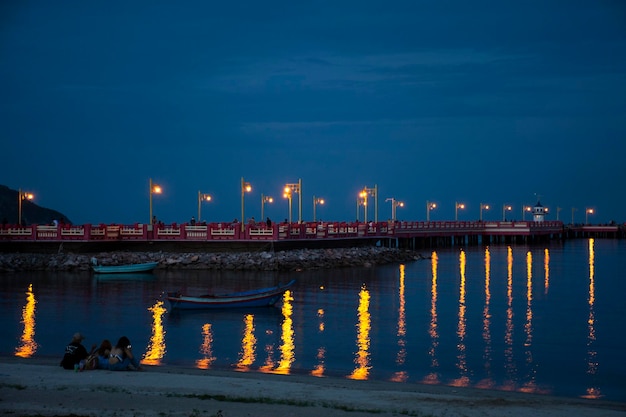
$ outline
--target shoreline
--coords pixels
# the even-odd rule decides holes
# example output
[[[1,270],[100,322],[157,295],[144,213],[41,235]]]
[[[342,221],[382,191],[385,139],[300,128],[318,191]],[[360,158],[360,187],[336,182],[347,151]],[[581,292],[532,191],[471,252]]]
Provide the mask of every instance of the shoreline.
[[[138,252],[120,251],[79,254],[69,252],[52,254],[36,253],[0,253],[0,273],[6,273],[28,271],[90,271],[93,257],[102,265],[115,265],[158,262],[157,270],[177,269],[204,270],[290,271],[354,267],[369,267],[393,263],[409,262],[428,258],[414,251],[382,247],[357,247],[353,248],[297,249],[286,251],[230,252],[187,252],[183,253],[156,251],[142,251]]]
[[[5,415],[38,416],[200,416],[293,416],[308,417],[324,415],[359,417],[376,415],[385,417],[401,415],[414,416],[524,416],[623,416],[626,412],[626,403],[556,397],[543,395],[446,386],[378,381],[359,381],[340,378],[303,375],[283,375],[221,370],[217,371],[173,366],[146,366],[144,372],[115,372],[102,370],[75,372],[64,370],[49,359],[33,358],[0,357],[0,411]]]

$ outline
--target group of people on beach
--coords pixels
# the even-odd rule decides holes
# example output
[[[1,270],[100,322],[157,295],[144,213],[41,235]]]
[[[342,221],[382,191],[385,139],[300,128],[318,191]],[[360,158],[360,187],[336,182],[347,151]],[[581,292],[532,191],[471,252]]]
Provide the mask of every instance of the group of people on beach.
[[[82,333],[78,332],[73,335],[71,342],[66,346],[64,355],[59,365],[65,369],[84,370],[99,369],[115,371],[138,370],[142,370],[138,358],[133,354],[131,342],[127,336],[121,336],[114,347],[108,339],[104,339],[98,348],[97,344],[93,344],[89,353],[82,343],[85,338]]]

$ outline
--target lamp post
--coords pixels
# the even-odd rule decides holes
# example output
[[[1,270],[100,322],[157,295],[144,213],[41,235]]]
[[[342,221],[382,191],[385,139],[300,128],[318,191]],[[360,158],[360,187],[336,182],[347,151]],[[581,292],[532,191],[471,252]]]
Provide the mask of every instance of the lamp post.
[[[388,202],[389,201],[391,202],[392,212],[392,220],[395,224],[396,218],[396,208],[399,207],[403,207],[404,205],[404,203],[400,201],[398,201],[394,198],[388,198],[384,201]]]
[[[506,219],[506,211],[510,211],[512,210],[512,206],[505,204],[504,204],[502,208],[502,221],[505,221]]]
[[[149,181],[149,215],[150,217],[149,224],[154,224],[153,213],[153,194],[161,194],[162,192],[162,188],[158,185],[153,183],[152,178],[150,178]]]
[[[522,208],[522,221],[525,221],[525,213],[527,212],[531,212],[532,210],[533,209],[529,206],[523,205]]]
[[[316,222],[316,205],[319,204],[323,205],[325,202],[325,200],[321,198],[316,198],[314,195],[313,198],[313,222]]]
[[[298,200],[299,210],[298,219],[298,223],[302,223],[302,181],[300,178],[297,183],[289,183],[285,185],[284,192],[284,197],[289,199],[289,221],[291,224],[292,212],[292,194],[297,192],[299,197]]]
[[[250,183],[249,182],[245,182],[243,177],[241,177],[241,231],[244,232],[245,230],[245,220],[244,201],[244,197],[246,192],[251,192],[252,188]]]
[[[461,203],[455,202],[455,221],[458,221],[458,209],[465,209],[465,204]]]
[[[198,191],[198,216],[197,221],[200,222],[201,220],[201,205],[202,201],[211,201],[212,197],[209,194],[201,193],[201,191]]]
[[[264,211],[264,206],[266,202],[269,203],[273,203],[273,198],[269,196],[264,196],[262,193],[261,195],[261,220],[262,222],[264,218],[265,220]]]
[[[487,204],[480,203],[480,212],[479,219],[482,223],[483,218],[482,215],[483,210],[489,210],[489,205]]]
[[[364,187],[359,196],[363,198],[364,212],[364,222],[367,223],[367,204],[368,196],[374,197],[375,203],[375,222],[378,223],[378,191],[376,183],[373,188]]]
[[[561,210],[561,208],[557,206],[556,211],[556,221],[559,221],[559,213]]]
[[[571,223],[573,226],[574,222],[574,212],[577,211],[577,208],[573,207],[571,209]]]
[[[591,208],[587,208],[585,211],[585,223],[587,226],[588,222],[588,215],[590,214],[594,214],[594,210]]]
[[[357,197],[356,202],[356,220],[358,223],[360,212],[360,206],[365,204],[362,196],[360,193]]]
[[[431,221],[430,220],[430,211],[435,208],[437,207],[436,203],[431,203],[433,202],[426,201],[426,206],[427,222]]]
[[[19,189],[18,190],[18,225],[22,227],[22,201],[25,200],[33,200],[35,196],[31,193],[26,192],[22,192],[21,188]]]

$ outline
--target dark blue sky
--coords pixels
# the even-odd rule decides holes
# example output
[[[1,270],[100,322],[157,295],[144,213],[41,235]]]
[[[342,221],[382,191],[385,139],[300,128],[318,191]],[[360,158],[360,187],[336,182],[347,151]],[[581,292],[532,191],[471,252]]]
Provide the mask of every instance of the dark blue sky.
[[[486,220],[501,220],[503,203],[514,206],[509,218],[522,219],[522,205],[534,205],[538,193],[554,219],[560,206],[560,219],[569,222],[574,207],[576,223],[584,221],[587,206],[596,210],[590,222],[626,221],[626,4],[621,1],[550,1],[486,2],[446,1],[244,2],[74,1],[6,1],[0,2],[0,129],[2,140],[1,184],[34,192],[38,204],[64,212],[75,223],[148,222],[149,210],[149,177],[164,188],[164,193],[154,197],[154,213],[165,222],[184,222],[197,213],[197,192],[210,193],[214,201],[202,205],[203,219],[225,222],[241,216],[240,178],[244,177],[254,188],[245,198],[246,216],[260,217],[262,193],[276,199],[264,212],[276,221],[288,217],[288,202],[281,196],[284,184],[302,180],[303,218],[312,219],[313,195],[325,198],[327,204],[317,207],[317,217],[326,220],[355,220],[358,190],[379,186],[379,220],[390,218],[391,206],[386,197],[404,201],[406,206],[397,210],[399,220],[426,220],[426,200],[439,204],[430,214],[431,220],[453,220],[456,200],[468,206],[458,214],[461,220],[477,220],[481,201],[495,208],[482,214]],[[371,199],[367,218],[374,217]]]

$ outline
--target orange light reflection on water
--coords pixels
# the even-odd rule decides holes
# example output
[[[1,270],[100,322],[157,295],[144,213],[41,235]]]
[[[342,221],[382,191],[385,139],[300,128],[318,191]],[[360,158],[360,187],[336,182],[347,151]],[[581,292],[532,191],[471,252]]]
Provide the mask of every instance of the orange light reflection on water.
[[[213,355],[212,347],[213,341],[212,325],[209,323],[205,323],[202,327],[203,344],[200,347],[200,352],[204,357],[196,361],[196,367],[200,369],[209,369],[213,363],[216,359]]]
[[[250,369],[250,366],[254,363],[256,355],[256,338],[254,334],[255,327],[254,326],[254,316],[251,314],[247,314],[244,318],[244,330],[242,340],[242,349],[239,356],[239,360],[237,364],[237,369],[245,371]]]
[[[369,292],[363,284],[359,296],[358,316],[357,333],[357,341],[358,351],[356,352],[355,363],[357,365],[354,371],[347,378],[358,380],[368,380],[370,365],[369,359],[370,355],[369,351],[370,343],[371,317],[370,318],[369,307],[370,296]]]
[[[434,250],[431,255],[431,271],[432,275],[431,282],[431,305],[430,312],[431,318],[428,332],[431,339],[431,345],[428,352],[431,363],[431,371],[422,381],[423,383],[432,384],[439,384],[439,375],[437,371],[439,364],[436,353],[439,342],[438,326],[437,305],[438,290],[437,289],[438,261],[437,253]]]
[[[16,349],[15,356],[26,358],[32,357],[36,353],[38,346],[34,338],[35,336],[35,328],[36,320],[35,322],[36,304],[37,302],[34,294],[32,284],[30,284],[26,293],[26,303],[22,310],[22,318],[21,323],[25,326],[20,340],[20,344]]]
[[[281,328],[282,328],[281,341],[282,343],[280,347],[281,357],[277,367],[273,372],[280,374],[289,374],[293,363],[295,360],[295,349],[293,323],[293,306],[292,301],[294,300],[291,291],[287,290],[283,295],[282,312],[284,319]]]
[[[491,315],[490,311],[491,295],[490,287],[491,281],[491,256],[489,248],[488,246],[485,250],[484,262],[485,272],[484,290],[485,298],[485,302],[483,310],[483,328],[482,334],[484,345],[484,352],[483,356],[485,369],[487,377],[476,384],[477,387],[485,389],[494,387],[494,384],[491,373],[492,361],[491,327]]]
[[[596,337],[595,326],[595,313],[594,309],[595,301],[595,240],[590,237],[588,244],[589,260],[588,258],[589,268],[589,283],[588,302],[589,312],[587,326],[588,324],[587,349],[587,369],[586,373],[591,376],[592,380],[598,371],[598,366],[597,351],[595,348]],[[582,398],[597,399],[602,397],[603,395],[599,387],[593,386],[589,386]]]
[[[159,365],[166,352],[165,334],[162,317],[165,313],[167,311],[162,300],[158,300],[152,307],[148,308],[148,311],[152,312],[153,317],[152,330],[152,335],[146,352],[141,362],[141,363],[149,365]]]
[[[399,276],[399,298],[398,319],[397,328],[398,344],[399,350],[396,357],[396,364],[400,366],[404,365],[406,358],[406,339],[405,341],[406,334],[405,289],[405,265],[401,264],[399,267],[400,278]],[[408,378],[408,374],[404,371],[397,371],[391,378],[392,381],[397,382],[405,382]]]
[[[459,306],[457,332],[458,341],[457,346],[458,351],[457,358],[457,368],[460,372],[460,377],[450,382],[452,386],[469,386],[469,378],[467,374],[466,345],[465,346],[466,328],[466,253],[461,249],[459,257],[460,288],[459,289]]]
[[[326,351],[325,347],[319,347],[316,357],[318,362],[315,368],[311,371],[311,375],[319,377],[323,376],[325,369],[325,357]],[[318,332],[321,336],[325,329],[324,320],[324,309],[318,309],[317,314],[319,321],[318,328]]]
[[[549,268],[550,258],[549,249],[546,248],[544,251],[544,293],[548,295],[549,285]]]

